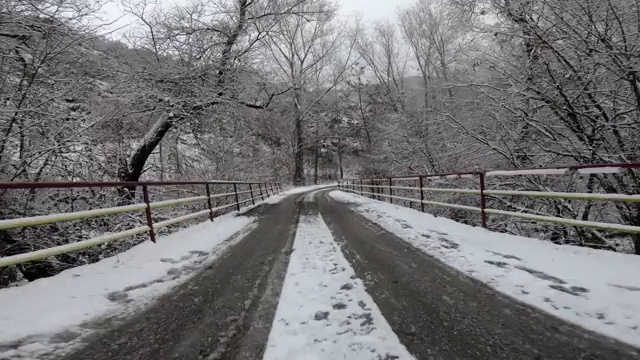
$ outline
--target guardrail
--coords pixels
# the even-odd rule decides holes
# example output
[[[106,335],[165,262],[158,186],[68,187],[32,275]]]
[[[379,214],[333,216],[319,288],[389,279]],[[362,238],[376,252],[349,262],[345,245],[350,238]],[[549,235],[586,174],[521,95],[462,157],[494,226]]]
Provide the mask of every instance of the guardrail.
[[[584,193],[529,191],[487,189],[487,179],[493,177],[513,177],[529,175],[560,176],[575,174],[587,175],[598,174],[616,174],[623,175],[636,169],[640,169],[640,163],[619,164],[585,165],[530,169],[508,170],[498,170],[482,172],[467,172],[440,174],[400,176],[372,179],[355,179],[345,180],[340,183],[340,189],[369,197],[387,198],[392,204],[394,199],[419,204],[421,211],[425,212],[425,205],[430,205],[480,213],[482,226],[487,228],[487,215],[503,215],[536,221],[554,223],[578,227],[607,230],[611,231],[635,234],[640,234],[640,226],[573,219],[551,216],[532,214],[529,209],[518,209],[522,212],[500,210],[487,207],[487,197],[513,196],[535,198],[548,198],[574,200],[636,203],[640,205],[640,189],[635,189],[637,193],[629,194],[605,193]],[[434,201],[430,201],[427,196],[430,193],[444,193],[470,195],[476,195],[480,197],[480,207]],[[429,180],[437,178],[460,179],[474,179],[479,184],[478,188],[440,188],[425,186]],[[394,195],[394,190],[402,190],[414,193],[416,198]],[[414,182],[418,186],[396,186],[398,182]]]
[[[138,234],[147,233],[149,240],[156,243],[156,231],[178,223],[207,216],[212,222],[219,212],[233,208],[239,211],[243,205],[250,203],[255,205],[256,200],[263,200],[282,191],[281,185],[277,183],[233,181],[143,181],[135,182],[0,182],[0,195],[9,190],[61,189],[102,188],[119,189],[133,194],[139,187],[142,191],[142,202],[111,207],[8,219],[0,220],[0,230],[17,229],[76,220],[82,220],[119,214],[145,212],[146,225],[120,231],[72,243],[4,257],[0,257],[0,268],[55,256],[89,248]],[[195,196],[152,202],[149,189],[168,186],[183,186],[200,187],[204,195]],[[153,210],[198,202],[205,203],[203,210],[157,222],[153,220]],[[221,185],[230,189],[223,193],[212,193],[212,186]],[[213,200],[231,199],[231,203],[214,207]],[[129,202],[135,201],[135,196],[130,196]]]

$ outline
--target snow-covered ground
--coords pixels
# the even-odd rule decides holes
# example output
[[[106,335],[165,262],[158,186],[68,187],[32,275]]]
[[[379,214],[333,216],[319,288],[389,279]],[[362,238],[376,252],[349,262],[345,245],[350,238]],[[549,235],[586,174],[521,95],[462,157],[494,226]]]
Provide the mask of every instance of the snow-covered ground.
[[[243,234],[255,227],[254,218],[236,215],[231,213],[166,236],[158,238],[157,243],[144,242],[117,256],[96,263],[67,270],[50,278],[41,279],[24,285],[0,290],[0,359],[26,359],[39,358],[44,354],[60,354],[68,351],[83,337],[92,331],[90,324],[93,320],[115,316],[123,316],[147,305],[154,299],[190,277],[195,271],[214,259],[227,247],[241,239]]]
[[[334,191],[329,194],[337,200],[353,204],[357,212],[426,253],[506,294],[561,318],[596,332],[615,338],[640,347],[640,256],[571,246],[562,246],[539,240],[506,234],[496,233],[483,229],[462,224],[407,208],[373,200],[340,191]]]
[[[277,310],[270,333],[264,360],[306,359],[310,360],[323,359],[413,359],[391,328],[372,299],[366,292],[362,281],[356,278],[355,273],[345,258],[320,215],[301,215],[286,276]]]

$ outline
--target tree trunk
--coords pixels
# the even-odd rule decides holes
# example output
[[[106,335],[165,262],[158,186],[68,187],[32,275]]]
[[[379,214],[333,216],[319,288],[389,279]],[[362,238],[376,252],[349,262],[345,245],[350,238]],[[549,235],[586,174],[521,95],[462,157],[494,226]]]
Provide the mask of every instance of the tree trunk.
[[[173,124],[173,119],[169,118],[163,118],[158,120],[146,134],[142,142],[128,160],[122,162],[119,166],[118,173],[119,181],[134,182],[138,181],[144,169],[145,163],[156,147],[161,141],[165,134],[169,131]],[[135,187],[128,187],[119,190],[121,197],[124,202],[130,201],[135,198]]]
[[[163,155],[163,151],[162,142],[160,142],[158,146],[159,148],[160,169],[160,177],[159,175],[160,181],[164,181],[164,168]]]
[[[337,153],[338,157],[339,175],[340,180],[343,180],[344,178],[343,168],[342,159],[342,150],[341,141],[339,140],[338,144]]]
[[[165,135],[177,120],[174,116],[170,116],[166,119],[161,119],[157,121],[145,136],[143,142],[135,151],[126,163],[120,163],[118,171],[118,178],[122,181],[138,181],[142,173],[145,164],[148,158]],[[232,32],[226,40],[221,55],[216,85],[219,87],[219,96],[224,95],[224,88],[227,83],[226,74],[230,63],[233,57],[232,52],[233,48],[236,44],[241,33],[246,25],[248,7],[253,3],[246,0],[239,0],[239,18]],[[134,198],[135,194],[135,188],[121,189],[121,195],[123,195],[125,200],[130,200]]]
[[[640,255],[640,234],[634,234],[633,237],[634,248],[634,252],[636,255]],[[631,222],[631,224],[636,226],[640,226],[640,204],[634,204],[635,206],[635,221]]]
[[[314,184],[317,184],[318,182],[318,172],[319,158],[318,143],[316,142],[314,149]]]
[[[232,51],[247,22],[247,12],[248,8],[254,1],[249,2],[248,0],[239,0],[238,3],[239,7],[238,12],[238,21],[232,32],[228,37],[221,55],[220,63],[217,75],[217,80],[216,84],[219,89],[218,96],[223,96],[225,92],[224,88],[228,82],[226,78],[228,68],[233,56],[232,55]]]
[[[296,145],[294,155],[294,169],[293,182],[295,186],[304,185],[305,180],[304,173],[304,164],[303,141],[303,120],[300,105],[300,91],[298,88],[294,88],[293,93],[293,97],[295,113],[295,137]]]

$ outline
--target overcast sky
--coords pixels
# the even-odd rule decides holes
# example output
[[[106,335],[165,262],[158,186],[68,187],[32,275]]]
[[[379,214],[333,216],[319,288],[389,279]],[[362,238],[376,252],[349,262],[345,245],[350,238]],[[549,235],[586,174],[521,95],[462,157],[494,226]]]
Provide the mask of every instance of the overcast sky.
[[[347,16],[352,15],[354,11],[361,13],[365,22],[372,22],[378,19],[383,19],[396,20],[397,6],[405,7],[415,2],[417,0],[336,0],[340,5],[340,11],[343,16]],[[106,5],[102,10],[106,17],[112,20],[120,17],[122,13],[117,0]],[[123,19],[117,23],[111,28],[120,28],[125,27],[130,21]],[[183,1],[185,0],[159,0],[164,4]],[[122,31],[126,31],[124,28]]]
[[[337,0],[341,7],[341,11],[344,15],[348,15],[355,11],[362,13],[365,21],[372,21],[378,19],[386,18],[392,20],[396,20],[396,10],[398,6],[405,7],[415,2],[415,0]]]

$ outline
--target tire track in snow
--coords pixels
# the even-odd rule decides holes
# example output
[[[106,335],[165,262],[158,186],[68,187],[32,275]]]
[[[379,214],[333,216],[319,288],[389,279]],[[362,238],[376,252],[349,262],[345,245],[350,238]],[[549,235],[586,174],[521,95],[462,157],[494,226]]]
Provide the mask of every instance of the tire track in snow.
[[[343,255],[338,244],[334,240],[332,234],[315,208],[314,199],[315,193],[311,193],[304,198],[304,205],[306,209],[300,219],[284,284],[264,357],[265,360],[351,358],[356,359],[413,359],[391,328],[372,299],[366,292],[363,282],[356,277],[355,273]]]

